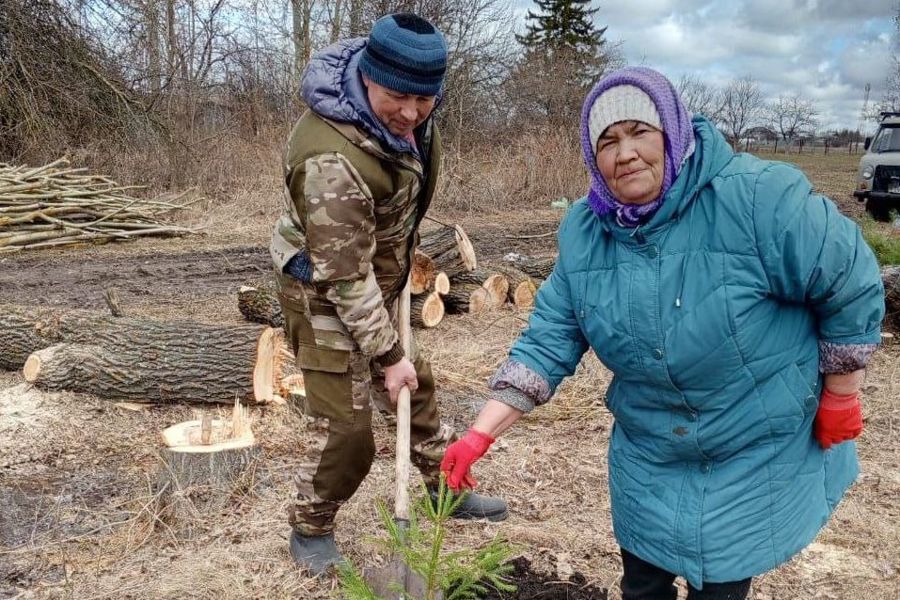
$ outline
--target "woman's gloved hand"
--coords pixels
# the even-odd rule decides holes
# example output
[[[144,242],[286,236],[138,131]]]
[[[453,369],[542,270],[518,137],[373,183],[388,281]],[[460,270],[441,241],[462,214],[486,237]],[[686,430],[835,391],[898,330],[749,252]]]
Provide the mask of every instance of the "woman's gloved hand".
[[[848,395],[836,395],[825,388],[822,393],[814,424],[814,435],[823,449],[828,449],[834,444],[854,439],[860,435],[863,429],[861,406],[858,391]]]
[[[459,492],[461,488],[472,489],[478,484],[469,472],[471,466],[484,455],[495,440],[490,436],[474,429],[470,428],[464,436],[448,447],[440,466],[441,472],[445,474],[448,487],[455,492]]]

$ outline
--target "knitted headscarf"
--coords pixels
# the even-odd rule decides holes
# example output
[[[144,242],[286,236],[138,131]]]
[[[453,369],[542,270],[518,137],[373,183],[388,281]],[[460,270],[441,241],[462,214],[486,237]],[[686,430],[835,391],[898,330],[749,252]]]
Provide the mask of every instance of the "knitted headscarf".
[[[626,227],[634,227],[649,220],[659,207],[685,161],[694,150],[694,135],[690,117],[677,92],[666,77],[654,70],[643,67],[626,67],[612,73],[597,83],[586,98],[581,114],[581,139],[585,163],[591,176],[591,182],[588,198],[589,205],[597,215],[603,216],[614,213],[619,224]],[[663,133],[665,153],[664,175],[660,196],[651,202],[641,205],[620,203],[613,195],[596,166],[595,141],[591,134],[591,111],[600,96],[618,86],[633,86],[646,94],[655,106]],[[647,109],[637,103],[629,120],[642,120],[639,116],[647,114]],[[603,133],[595,131],[595,137]],[[597,115],[595,110],[595,127]]]

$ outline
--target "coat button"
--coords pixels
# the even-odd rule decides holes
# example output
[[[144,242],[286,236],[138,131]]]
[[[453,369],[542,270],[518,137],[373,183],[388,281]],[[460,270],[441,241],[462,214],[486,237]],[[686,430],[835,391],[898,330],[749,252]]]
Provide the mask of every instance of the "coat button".
[[[687,415],[687,419],[692,422],[695,422],[697,419],[697,415],[694,411],[689,411]]]
[[[700,469],[702,473],[706,474],[710,472],[711,468],[710,464],[705,462],[701,464]]]
[[[653,353],[653,357],[658,360],[662,359],[664,355],[663,351],[660,349],[654,349]]]
[[[656,246],[650,246],[647,251],[647,254],[649,258],[654,259],[658,256],[658,250]]]

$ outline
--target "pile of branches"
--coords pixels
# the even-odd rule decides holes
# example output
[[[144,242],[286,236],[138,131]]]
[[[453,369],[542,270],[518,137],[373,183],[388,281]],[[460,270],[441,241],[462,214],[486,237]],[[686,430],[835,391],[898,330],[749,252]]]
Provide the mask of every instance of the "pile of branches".
[[[192,229],[163,223],[159,218],[162,214],[185,207],[188,203],[176,204],[177,197],[168,201],[132,198],[126,192],[140,186],[120,186],[109,178],[87,173],[85,168],[69,168],[67,160],[61,159],[41,167],[31,168],[0,163],[0,254],[45,247],[130,240],[140,236],[177,236],[196,232]]]
[[[136,131],[145,136],[154,129],[141,103],[128,89],[114,60],[72,20],[70,13],[60,0],[0,0],[0,137],[0,156],[43,160],[52,149],[81,146],[97,139],[122,142],[133,138]]]

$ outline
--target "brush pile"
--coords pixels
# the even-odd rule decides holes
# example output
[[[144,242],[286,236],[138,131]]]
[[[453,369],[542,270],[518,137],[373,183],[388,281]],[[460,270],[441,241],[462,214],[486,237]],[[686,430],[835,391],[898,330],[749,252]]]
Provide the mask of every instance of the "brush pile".
[[[135,198],[128,195],[128,191],[140,189],[140,186],[121,186],[106,177],[87,173],[85,168],[70,168],[67,159],[60,159],[44,166],[35,168],[0,163],[0,254],[30,249],[77,244],[99,244],[115,241],[124,241],[143,236],[177,236],[194,233],[193,229],[167,224],[160,220],[161,215],[184,207],[188,204],[176,204],[177,197],[168,201]]]

